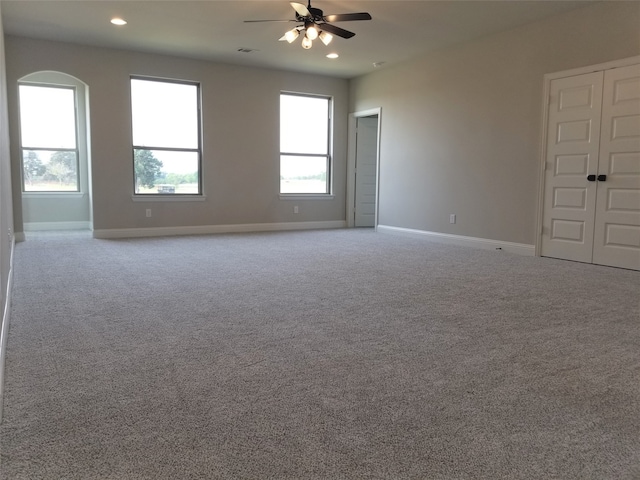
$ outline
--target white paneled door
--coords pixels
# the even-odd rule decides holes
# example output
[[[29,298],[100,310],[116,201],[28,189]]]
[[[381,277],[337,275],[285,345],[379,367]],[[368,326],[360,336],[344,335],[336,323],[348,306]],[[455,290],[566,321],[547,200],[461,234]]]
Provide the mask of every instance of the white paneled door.
[[[593,263],[640,270],[640,64],[606,71],[604,77],[602,117],[598,178],[606,180],[597,182],[596,215],[593,257]]]
[[[591,263],[592,259],[596,189],[595,176],[598,166],[599,143],[603,76],[602,72],[559,79],[551,81],[547,137],[547,153],[545,175],[545,196],[542,243],[542,255]],[[595,180],[589,182],[588,177]]]
[[[550,85],[542,243],[541,255],[565,259],[640,270],[640,64],[553,80]]]

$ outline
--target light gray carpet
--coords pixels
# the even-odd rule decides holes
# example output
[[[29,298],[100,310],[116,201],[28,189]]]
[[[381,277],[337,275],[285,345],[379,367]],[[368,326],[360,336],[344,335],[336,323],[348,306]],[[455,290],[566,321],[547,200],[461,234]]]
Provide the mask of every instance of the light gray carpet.
[[[449,246],[363,230],[321,231],[98,241],[84,235],[36,235],[16,247],[12,316],[6,367],[5,419],[0,429],[0,471],[5,479],[506,479],[640,479],[640,272]]]

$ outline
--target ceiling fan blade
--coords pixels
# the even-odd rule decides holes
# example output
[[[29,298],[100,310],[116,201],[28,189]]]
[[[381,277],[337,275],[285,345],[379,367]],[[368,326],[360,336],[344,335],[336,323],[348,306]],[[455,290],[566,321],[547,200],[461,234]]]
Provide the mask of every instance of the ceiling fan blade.
[[[294,22],[297,20],[245,20],[244,23],[254,23],[273,22]]]
[[[367,20],[371,20],[372,18],[370,14],[365,12],[355,13],[338,14],[328,15],[324,17],[324,20],[328,22],[348,21]]]
[[[307,17],[311,15],[309,11],[305,5],[298,3],[294,2],[290,2],[291,7],[292,6],[299,16],[303,17]]]
[[[351,32],[335,26],[328,23],[319,24],[320,29],[334,35],[347,39],[355,36],[355,33]]]

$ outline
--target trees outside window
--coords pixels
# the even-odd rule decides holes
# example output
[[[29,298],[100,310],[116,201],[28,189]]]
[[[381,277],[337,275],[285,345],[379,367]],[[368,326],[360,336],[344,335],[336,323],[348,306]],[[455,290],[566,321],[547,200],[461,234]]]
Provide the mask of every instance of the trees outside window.
[[[151,189],[155,187],[156,181],[161,178],[163,163],[155,157],[150,150],[140,149],[136,149],[134,152],[134,167],[136,183],[135,191],[138,192],[143,188]]]
[[[46,167],[36,152],[29,150],[24,152],[23,157],[23,173],[25,185],[28,185],[27,190],[33,188],[34,184],[38,179],[43,177],[46,171]]]
[[[201,161],[200,102],[199,85],[191,82],[170,81],[150,78],[132,77],[131,84],[134,183],[134,193],[139,195],[178,194],[201,194]]]

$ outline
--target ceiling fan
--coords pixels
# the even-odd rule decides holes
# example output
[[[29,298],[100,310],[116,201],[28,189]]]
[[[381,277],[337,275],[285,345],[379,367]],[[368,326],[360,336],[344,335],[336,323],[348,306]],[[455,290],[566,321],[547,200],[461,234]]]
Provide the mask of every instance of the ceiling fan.
[[[302,42],[302,48],[309,49],[312,45],[312,41],[318,38],[326,45],[330,43],[334,35],[346,39],[353,37],[354,33],[331,24],[330,22],[365,20],[372,20],[371,14],[365,12],[355,13],[334,14],[325,16],[322,10],[311,6],[311,0],[308,0],[308,5],[306,6],[300,3],[289,2],[295,11],[295,19],[285,20],[246,20],[245,23],[266,22],[297,22],[302,24],[295,27],[291,30],[287,31],[279,40],[291,43],[299,36],[301,32],[305,33]]]

